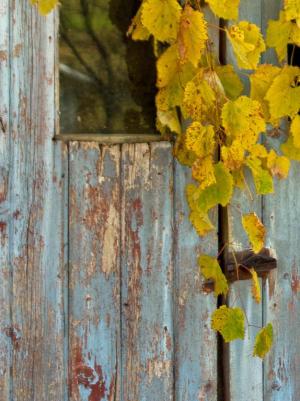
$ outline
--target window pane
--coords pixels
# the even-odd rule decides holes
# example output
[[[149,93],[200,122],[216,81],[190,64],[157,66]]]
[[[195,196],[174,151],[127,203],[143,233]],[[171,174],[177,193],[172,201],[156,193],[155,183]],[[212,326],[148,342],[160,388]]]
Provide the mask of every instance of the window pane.
[[[136,0],[63,0],[60,15],[60,89],[61,131],[65,133],[95,133],[99,132],[108,133],[147,133],[155,131],[155,62],[151,43],[145,42],[135,42],[126,36],[127,30],[140,2]]]

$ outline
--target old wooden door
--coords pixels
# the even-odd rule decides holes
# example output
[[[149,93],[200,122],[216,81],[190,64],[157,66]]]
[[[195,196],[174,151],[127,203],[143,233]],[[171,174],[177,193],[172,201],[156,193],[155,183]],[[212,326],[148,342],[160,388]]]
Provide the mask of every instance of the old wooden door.
[[[299,216],[300,198],[297,166],[293,168],[289,180],[277,187],[277,196],[255,199],[255,209],[269,229],[268,245],[277,251],[278,271],[270,275],[263,287],[263,305],[254,306],[246,283],[232,285],[230,298],[233,303],[239,293],[252,325],[260,326],[266,321],[272,321],[275,329],[275,345],[264,363],[250,355],[257,327],[250,327],[245,341],[236,341],[230,347],[226,365],[217,347],[217,338],[210,328],[210,314],[216,306],[216,299],[203,291],[201,278],[196,267],[196,257],[203,252],[214,254],[218,252],[218,239],[216,235],[200,241],[187,220],[188,209],[184,199],[184,185],[190,179],[188,171],[173,161],[171,144],[166,142],[106,145],[96,142],[52,141],[58,131],[57,82],[57,17],[55,13],[45,18],[39,17],[26,0],[0,0],[0,304],[0,401],[7,401],[122,401],[228,401],[220,384],[223,380],[230,389],[229,399],[233,401],[300,401],[300,341]],[[241,17],[260,25],[265,32],[267,19],[277,16],[280,2],[267,0],[241,0]],[[233,210],[230,220],[230,232],[238,250],[248,246]],[[236,200],[247,211],[247,200],[237,193]],[[217,210],[213,218],[218,223]],[[232,57],[228,49],[227,59]]]

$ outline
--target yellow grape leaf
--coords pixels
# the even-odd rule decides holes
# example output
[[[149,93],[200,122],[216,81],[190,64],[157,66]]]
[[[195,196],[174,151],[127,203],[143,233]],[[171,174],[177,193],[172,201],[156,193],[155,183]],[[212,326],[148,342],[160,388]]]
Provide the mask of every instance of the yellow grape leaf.
[[[279,75],[275,78],[266,95],[265,98],[269,103],[271,118],[275,119],[279,119],[283,117],[288,116],[292,118],[297,114],[300,108],[300,88],[299,84],[300,80],[300,67],[285,66],[282,70]]]
[[[246,181],[244,176],[243,169],[238,169],[240,170],[234,170],[232,173],[233,178],[234,182],[234,186],[236,186],[238,188],[243,190],[245,187],[245,181]]]
[[[216,181],[214,169],[214,162],[212,157],[211,156],[207,156],[207,157],[197,159],[194,163],[192,167],[192,174],[193,178],[199,182],[201,190],[215,183]]]
[[[170,42],[174,41],[177,37],[181,12],[181,7],[177,0],[145,0],[142,6],[142,14],[141,19],[144,26],[156,39],[162,42]]]
[[[300,21],[300,4],[299,0],[284,0],[284,8],[287,21],[288,20],[295,20],[298,22],[299,19]]]
[[[252,276],[252,295],[255,301],[259,304],[261,301],[261,290],[259,281],[257,273],[254,269],[255,268],[252,268],[251,267],[250,272]]]
[[[281,69],[276,66],[265,64],[263,65],[259,65],[257,69],[254,73],[250,75],[251,91],[250,95],[251,99],[259,101],[262,107],[263,113],[266,121],[270,121],[269,103],[265,99],[266,94],[276,76],[280,73]]]
[[[216,96],[212,88],[209,84],[205,79],[204,69],[200,69],[198,73],[193,80],[187,83],[184,93],[183,108],[184,115],[186,118],[190,117],[195,120],[202,121],[206,119],[208,121],[212,121],[214,117],[214,112],[217,100]]]
[[[37,6],[40,13],[40,14],[45,15],[46,15],[54,9],[59,3],[59,1],[57,0],[31,0],[31,4],[35,5]]]
[[[247,21],[241,21],[236,25],[232,25],[227,32],[228,36],[233,48],[237,61],[239,68],[248,69],[255,69],[259,61],[261,53],[265,51],[265,44],[262,35],[258,26]]]
[[[293,136],[293,141],[294,145],[298,148],[300,148],[300,116],[297,114],[294,118],[291,124],[290,130]]]
[[[240,169],[244,162],[245,151],[242,145],[238,140],[234,140],[230,146],[222,146],[221,149],[221,158],[225,166],[231,171],[237,170]]]
[[[216,146],[215,135],[214,129],[212,125],[203,126],[200,122],[194,121],[188,128],[186,132],[186,148],[194,152],[198,158],[202,158],[214,154]]]
[[[160,123],[163,127],[168,127],[171,131],[177,134],[181,134],[181,124],[178,117],[177,111],[174,107],[174,109],[170,109],[165,111],[161,110],[157,110],[157,116],[158,124],[157,128],[161,131],[160,127]]]
[[[222,304],[222,306],[213,312],[212,317],[212,329],[218,331],[222,336],[225,342],[229,342],[238,339],[244,339],[245,332],[244,323],[244,315],[243,311],[239,308],[230,308]]]
[[[181,164],[191,167],[195,161],[197,157],[196,156],[193,152],[187,149],[186,146],[185,134],[179,134],[181,135],[177,135],[173,153],[174,153],[174,155],[178,160]]]
[[[231,65],[225,65],[223,66],[217,66],[216,65],[215,70],[224,88],[226,96],[231,100],[233,100],[240,96],[244,89],[243,84],[239,77],[235,71],[233,66]]]
[[[274,191],[273,179],[269,171],[262,167],[262,163],[260,159],[258,157],[252,156],[247,158],[246,164],[251,170],[253,177],[256,190],[257,194],[265,195],[268,194],[273,193]]]
[[[143,41],[148,40],[150,36],[150,32],[144,26],[141,19],[142,13],[142,6],[141,6],[138,11],[137,13],[132,20],[131,24],[128,30],[127,34],[131,36],[133,40],[137,41],[139,40]]]
[[[199,209],[199,203],[198,201],[201,190],[193,184],[189,184],[186,188],[186,195],[188,204],[190,208],[191,212],[189,217],[192,224],[196,230],[199,236],[204,236],[214,229],[214,227],[209,218],[208,213],[204,212]]]
[[[214,14],[221,18],[227,19],[227,20],[231,19],[236,20],[238,19],[239,9],[240,0],[205,0],[209,5]]]
[[[250,213],[242,216],[242,224],[248,236],[250,242],[252,246],[254,252],[257,253],[263,248],[265,241],[265,239],[266,231],[264,226],[258,217],[255,213]]]
[[[189,63],[182,65],[179,59],[178,50],[176,45],[172,45],[159,57],[157,64],[157,85],[160,90],[157,95],[156,100],[157,107],[161,110],[166,110],[177,106],[181,106],[183,98],[184,88],[187,83],[192,79],[195,73],[194,67]]]
[[[191,222],[199,236],[205,236],[215,228],[211,222],[207,213],[202,213],[198,211],[191,211],[189,218]]]
[[[186,5],[182,13],[179,27],[178,38],[178,44],[179,56],[182,63],[189,61],[196,67],[197,67],[206,44],[208,38],[207,29],[207,24],[205,20],[202,12],[195,10],[190,6]]]
[[[237,139],[244,149],[248,149],[257,142],[259,134],[265,130],[265,121],[263,117],[262,110],[260,103],[245,96],[240,96],[236,101],[228,101],[224,106],[222,112],[222,123],[229,138]]]
[[[275,48],[279,61],[286,59],[287,55],[287,44],[292,43],[298,44],[300,40],[299,28],[296,24],[286,19],[286,12],[282,11],[281,10],[279,20],[269,20],[268,24],[266,40],[267,46]]]
[[[290,166],[290,161],[287,157],[283,156],[278,156],[274,150],[272,149],[269,154],[267,160],[267,166],[268,168],[271,172],[273,176],[275,176],[280,179],[284,179],[287,178],[289,172]]]
[[[213,184],[200,191],[199,192],[197,202],[198,206],[201,211],[206,212],[215,206],[219,204],[225,207],[229,203],[232,196],[233,190],[233,178],[229,171],[222,162],[220,162],[214,165],[214,171],[216,182]]]
[[[281,150],[285,156],[291,160],[299,161],[300,163],[300,148],[297,148],[294,143],[293,137],[291,136],[290,135],[287,141],[281,145]]]
[[[215,296],[222,294],[226,295],[228,291],[228,284],[225,276],[222,271],[217,259],[206,255],[201,255],[198,260],[198,263],[200,267],[201,272],[208,281],[210,279],[214,281],[214,290]]]
[[[254,145],[250,148],[250,151],[251,155],[260,158],[267,158],[268,156],[268,152],[264,145],[258,143]]]
[[[269,324],[261,329],[258,333],[256,337],[255,342],[253,354],[253,356],[258,356],[256,357],[264,358],[265,356],[270,350],[272,346],[273,342],[273,329],[272,324],[269,323]]]

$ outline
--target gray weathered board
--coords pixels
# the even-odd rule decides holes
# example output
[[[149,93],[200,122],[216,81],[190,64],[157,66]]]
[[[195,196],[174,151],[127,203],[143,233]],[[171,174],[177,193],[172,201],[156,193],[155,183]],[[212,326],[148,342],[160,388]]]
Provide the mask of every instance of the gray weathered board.
[[[190,178],[189,171],[173,161],[171,145],[165,142],[105,146],[94,143],[72,142],[68,145],[51,140],[57,131],[57,16],[54,12],[46,18],[39,17],[27,0],[0,0],[0,339],[0,401],[217,401],[217,338],[210,328],[210,314],[217,304],[214,295],[203,292],[201,279],[196,266],[197,255],[205,252],[215,255],[217,251],[217,236],[213,235],[200,241],[187,220],[188,211],[183,189]],[[251,324],[260,325],[272,320],[275,330],[275,345],[264,363],[251,357],[251,348],[257,328],[250,326],[246,342],[236,342],[230,348],[229,375],[232,401],[300,401],[300,279],[299,275],[300,207],[299,166],[293,166],[289,180],[277,185],[276,195],[255,199],[255,207],[268,228],[268,246],[276,250],[279,268],[264,284],[263,303],[261,307],[253,305],[248,284],[234,284],[229,302],[236,305],[239,292]],[[266,19],[277,16],[280,1],[262,0],[241,0],[241,17],[259,24],[265,31]],[[231,220],[232,239],[237,249],[248,245],[242,234],[236,209],[232,209]],[[237,193],[235,200],[242,211],[250,207],[248,200]],[[217,225],[217,212],[213,217]]]

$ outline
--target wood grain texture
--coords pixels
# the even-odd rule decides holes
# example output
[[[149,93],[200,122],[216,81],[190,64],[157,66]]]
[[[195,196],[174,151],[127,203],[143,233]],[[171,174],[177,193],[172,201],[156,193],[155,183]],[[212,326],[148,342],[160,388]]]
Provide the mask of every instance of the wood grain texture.
[[[288,180],[281,182],[276,181],[275,190],[275,196],[265,196],[263,202],[263,216],[268,234],[267,243],[276,251],[278,263],[278,269],[269,276],[264,289],[264,323],[272,322],[274,330],[274,345],[264,363],[264,401],[297,401],[300,397],[300,358],[299,354],[300,344],[300,276],[299,227],[300,223],[299,216],[300,200],[299,181],[299,164],[293,163]],[[264,30],[268,19],[277,19],[281,5],[268,0],[263,0]],[[267,56],[267,62],[276,62],[276,56],[270,52]],[[268,145],[279,147],[279,140],[269,140]]]
[[[171,145],[167,143],[155,144],[123,145],[122,162],[122,179],[123,191],[122,208],[124,212],[122,220],[122,374],[122,401],[129,401],[158,399],[162,401],[173,400],[173,333],[172,310],[173,283],[172,243],[173,233],[172,229],[173,207],[173,175]]]
[[[229,347],[230,351],[230,385],[231,401],[263,401],[263,366],[261,360],[252,356],[255,337],[258,331],[256,327],[247,326],[248,324],[261,327],[263,322],[263,318],[262,305],[257,305],[252,297],[251,290],[251,280],[231,284],[229,300],[230,306],[238,306],[244,309],[247,318],[245,339],[232,342]],[[262,196],[255,196],[255,191],[251,183],[250,188],[253,195],[253,201],[248,194],[243,191],[236,190],[233,201],[234,207],[230,208],[229,212],[230,224],[230,241],[232,241],[231,248],[237,252],[250,247],[249,242],[241,223],[241,215],[250,211],[255,211],[258,216],[262,217]],[[239,20],[247,20],[261,27],[262,13],[262,4],[261,0],[241,0]],[[231,62],[235,60],[230,44],[228,46],[227,62]],[[245,75],[241,75],[245,85],[246,94],[249,94],[249,82]],[[249,182],[250,173],[247,179]]]
[[[9,27],[9,1],[2,1],[0,12],[0,117],[1,121],[0,136],[0,284],[0,384],[0,392],[2,401],[10,401],[11,381],[10,375],[11,361],[12,340],[14,333],[11,324],[10,304],[11,298],[11,272],[9,242],[10,228],[10,219],[11,215],[8,185],[9,187],[9,172],[10,164],[9,155],[10,151],[9,128]]]
[[[197,264],[197,257],[202,253],[207,253],[214,256],[218,253],[217,249],[218,243],[216,233],[209,236],[204,240],[199,238],[188,219],[189,211],[185,196],[185,186],[192,181],[189,169],[174,161],[175,173],[174,209],[175,213],[174,229],[174,240],[175,292],[176,296],[174,306],[175,356],[175,401],[215,401],[217,397],[217,345],[216,336],[210,327],[210,315],[217,306],[217,301],[212,293],[206,294],[203,290],[203,284]],[[214,210],[212,221],[217,224],[217,210]]]
[[[81,144],[74,142],[70,144],[69,187],[70,198],[69,205],[69,292],[70,390],[70,401],[96,401],[105,400],[110,401],[119,399],[120,349],[120,216],[121,209],[120,198],[120,148],[116,146],[109,148],[100,146],[96,143]]]
[[[64,237],[64,205],[63,200],[64,184],[62,160],[65,149],[64,145],[52,143],[56,125],[55,69],[56,18],[54,13],[46,18],[39,17],[27,0],[9,1],[10,34],[9,57],[10,68],[9,87],[10,94],[9,125],[9,164],[10,168],[8,186],[10,227],[9,232],[9,260],[12,270],[11,324],[9,331],[12,349],[11,388],[11,401],[50,401],[65,400],[66,376],[64,346],[64,264],[65,260]]]

